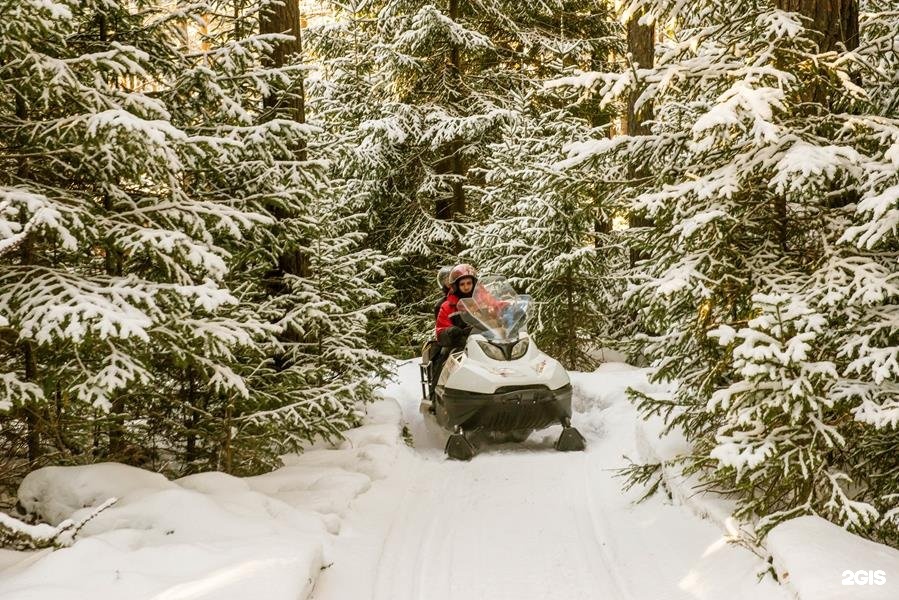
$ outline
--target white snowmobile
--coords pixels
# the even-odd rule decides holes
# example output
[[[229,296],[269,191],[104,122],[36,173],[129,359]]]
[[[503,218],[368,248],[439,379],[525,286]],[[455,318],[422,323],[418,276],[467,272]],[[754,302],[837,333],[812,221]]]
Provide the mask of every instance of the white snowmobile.
[[[423,398],[421,411],[433,414],[440,425],[451,432],[444,450],[451,459],[470,460],[476,452],[469,435],[477,431],[487,432],[491,436],[522,442],[535,430],[561,422],[563,430],[554,447],[561,451],[585,450],[585,440],[578,430],[571,426],[571,387],[568,373],[561,364],[541,351],[526,332],[526,316],[531,297],[517,294],[503,276],[490,276],[479,279],[471,298],[459,300],[458,307],[464,322],[473,328],[464,347],[450,353],[436,381],[433,380],[435,359],[443,349],[434,342],[427,344],[423,352],[421,367]]]

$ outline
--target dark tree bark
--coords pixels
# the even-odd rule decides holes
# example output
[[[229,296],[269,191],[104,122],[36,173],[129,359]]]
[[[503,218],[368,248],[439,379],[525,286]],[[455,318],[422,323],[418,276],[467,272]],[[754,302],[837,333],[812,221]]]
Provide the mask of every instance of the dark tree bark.
[[[126,407],[124,398],[120,393],[116,393],[112,399],[108,424],[108,456],[116,458],[121,457],[125,450],[125,438],[123,424],[126,418],[125,411]],[[123,272],[123,256],[116,250],[113,239],[106,239],[104,246],[104,269],[106,274],[110,276],[121,276]],[[98,22],[100,48],[107,50],[110,39],[109,32],[109,24],[105,13],[97,16]],[[104,194],[103,199],[103,208],[108,214],[114,210],[111,196]]]
[[[821,52],[839,51],[844,47],[850,51],[856,49],[859,43],[859,9],[858,0],[776,0],[776,7],[785,11],[797,13],[808,19],[807,25],[818,34],[818,45]],[[775,201],[775,214],[778,224],[779,243],[785,252],[788,248],[788,213],[785,199],[779,196]],[[830,106],[835,99],[828,96],[828,92],[816,82],[811,82],[802,93],[805,100]],[[829,207],[841,207],[858,200],[855,190],[847,190],[843,193],[837,194],[828,201]]]
[[[607,218],[601,207],[595,204],[593,209],[597,212],[594,221],[594,247],[599,248],[601,245],[600,241],[604,234],[609,234],[612,230],[612,222],[610,217]],[[614,136],[614,128],[609,126],[611,122],[610,113],[604,110],[600,109],[598,102],[594,102],[593,109],[589,111],[589,118],[592,127],[607,127],[606,132],[608,137]],[[595,71],[601,71],[607,68],[605,61],[606,55],[601,53],[597,48],[591,53],[590,70]]]
[[[652,68],[654,64],[654,51],[655,31],[654,24],[648,25],[643,25],[638,22],[644,13],[641,11],[631,16],[627,23],[627,47],[636,68]],[[625,127],[625,134],[633,136],[646,135],[650,133],[649,121],[653,120],[654,114],[652,104],[648,102],[638,107],[637,101],[642,91],[642,86],[637,86],[631,92],[628,99]],[[653,222],[642,215],[631,213],[628,218],[630,227],[651,227]],[[632,267],[642,256],[637,248],[631,248],[630,260]],[[641,170],[636,170],[630,174],[635,177],[642,175]]]
[[[857,48],[859,41],[859,13],[858,0],[776,0],[777,7],[782,10],[801,14],[810,20],[809,26],[820,34],[819,47],[822,52],[838,50],[841,45],[850,50]]]
[[[42,421],[40,408],[34,400],[26,400],[20,410],[20,417],[26,422],[26,443],[29,462],[34,463],[39,459],[42,453]],[[38,378],[38,366],[34,345],[30,341],[24,340],[19,345],[22,355],[25,380],[40,385]],[[28,234],[20,244],[19,249],[19,259],[22,266],[32,265],[36,262],[33,234]],[[15,116],[23,124],[28,117],[28,104],[26,98],[16,90],[15,95]],[[16,176],[21,182],[29,178],[31,171],[31,167],[27,159],[23,157],[17,158]],[[18,143],[24,155],[26,142],[23,134]]]
[[[655,32],[654,25],[641,25],[638,21],[644,13],[640,12],[632,16],[627,23],[627,48],[637,68],[651,68],[654,64],[654,42]],[[647,122],[653,118],[653,108],[651,103],[646,103],[637,109],[636,102],[643,89],[636,88],[629,94],[625,126],[627,135],[644,135],[650,132]]]
[[[462,141],[457,139],[445,145],[442,149],[443,156],[437,162],[435,169],[438,173],[453,175],[452,190],[451,196],[447,198],[438,198],[435,205],[435,216],[440,219],[449,220],[453,219],[458,215],[464,215],[467,209],[464,191],[464,181],[467,171],[461,157]],[[461,102],[461,80],[462,66],[461,51],[458,45],[451,42],[447,64],[449,99],[451,103]],[[461,0],[449,0],[448,17],[455,21],[461,16]]]
[[[198,430],[200,419],[200,413],[196,408],[197,400],[196,379],[194,371],[191,366],[187,366],[184,372],[184,377],[187,384],[182,386],[181,394],[188,411],[184,420],[184,426],[186,430],[185,459],[185,475],[194,472],[194,462],[198,459],[197,446]]]
[[[285,34],[293,36],[293,40],[286,40],[275,43],[268,59],[269,65],[276,68],[286,66],[291,56],[300,56],[302,52],[302,38],[300,12],[298,0],[284,0],[279,4],[270,5],[260,13],[260,33],[265,34]],[[263,100],[264,107],[280,115],[301,123],[305,123],[305,101],[303,76],[299,76],[290,94],[269,94]]]
[[[271,52],[266,61],[269,66],[275,68],[284,67],[292,57],[300,58],[302,51],[302,24],[298,0],[284,0],[279,4],[268,5],[260,14],[260,33],[265,34],[279,33],[293,36],[293,40],[285,40],[274,44]],[[305,94],[303,77],[298,75],[294,88],[287,93],[272,93],[263,98],[263,104],[271,117],[276,116],[293,120],[299,123],[305,123]],[[266,277],[272,282],[270,291],[277,293],[282,285],[278,280],[283,273],[306,277],[310,276],[311,272],[309,256],[304,249],[308,244],[299,239],[296,247],[280,256],[277,267]],[[279,208],[273,206],[272,211],[275,218],[284,220],[288,216]],[[304,161],[307,157],[306,148],[303,144],[297,151],[297,158]]]
[[[23,410],[27,427],[27,445],[29,462],[35,463],[42,455],[41,436],[41,418],[40,409],[33,400],[29,400],[24,403]],[[32,383],[37,383],[37,364],[32,343],[27,341],[22,343],[23,358],[25,370],[25,380]]]
[[[302,57],[302,21],[298,0],[281,0],[281,4],[269,4],[260,14],[260,34],[288,34],[293,38],[273,44],[272,50],[264,62],[268,67],[279,68],[290,64],[291,60],[299,61]],[[313,276],[311,248],[312,244],[309,238],[301,234],[297,238],[288,241],[275,264],[264,276],[264,288],[272,296],[289,293],[289,287],[285,280],[285,274],[307,279]],[[265,118],[284,118],[300,123],[306,123],[304,78],[301,71],[296,77],[294,84],[291,89],[272,93],[263,98],[263,106],[266,110]],[[219,460],[225,471],[230,472],[232,465],[230,427],[233,414],[233,404],[229,399],[225,404]],[[292,329],[287,329],[278,336],[281,341],[290,344],[315,341]],[[277,352],[272,358],[277,370],[287,369],[291,365],[288,352]],[[273,204],[269,209],[273,217],[279,221],[288,221],[293,215],[281,207]],[[297,159],[304,162],[307,158],[307,148],[303,141],[296,150]]]

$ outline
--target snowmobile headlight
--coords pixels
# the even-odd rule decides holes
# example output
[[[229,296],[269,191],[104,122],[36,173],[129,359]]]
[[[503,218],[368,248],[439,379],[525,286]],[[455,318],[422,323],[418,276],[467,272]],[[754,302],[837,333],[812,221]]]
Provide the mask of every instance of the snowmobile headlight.
[[[480,347],[486,356],[494,360],[501,361],[506,360],[502,349],[488,342],[480,341],[479,339],[478,343]]]
[[[511,350],[511,359],[515,360],[523,357],[527,353],[529,345],[529,341],[526,339],[522,339],[515,343]]]

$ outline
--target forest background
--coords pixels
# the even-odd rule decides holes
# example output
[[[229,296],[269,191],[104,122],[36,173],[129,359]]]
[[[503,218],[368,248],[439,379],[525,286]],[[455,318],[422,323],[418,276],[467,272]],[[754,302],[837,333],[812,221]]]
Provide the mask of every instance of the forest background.
[[[761,531],[799,514],[818,514],[867,537],[899,546],[899,236],[899,8],[890,0],[536,0],[352,0],[314,3],[295,0],[0,0],[0,483],[9,492],[28,471],[44,465],[118,461],[177,476],[212,469],[238,474],[258,473],[317,437],[334,438],[357,423],[396,358],[414,357],[432,332],[437,267],[463,261],[508,277],[519,291],[535,297],[529,328],[541,347],[571,369],[591,370],[611,347],[672,385],[672,395],[632,395],[644,416],[660,414],[693,444],[677,461],[709,490],[737,498],[740,518],[758,519]],[[633,465],[629,482],[658,487],[659,465]]]

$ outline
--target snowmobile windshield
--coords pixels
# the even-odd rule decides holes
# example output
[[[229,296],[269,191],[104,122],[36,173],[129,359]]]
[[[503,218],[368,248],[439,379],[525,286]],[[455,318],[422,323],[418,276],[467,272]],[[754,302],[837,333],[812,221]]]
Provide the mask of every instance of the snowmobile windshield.
[[[487,339],[505,342],[519,339],[521,333],[526,332],[526,313],[531,300],[531,296],[518,294],[503,276],[486,276],[479,279],[470,298],[460,299],[457,306],[465,322],[478,329]]]

